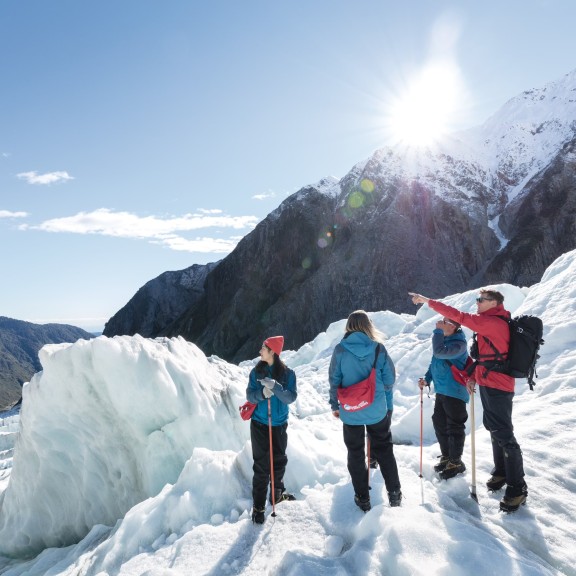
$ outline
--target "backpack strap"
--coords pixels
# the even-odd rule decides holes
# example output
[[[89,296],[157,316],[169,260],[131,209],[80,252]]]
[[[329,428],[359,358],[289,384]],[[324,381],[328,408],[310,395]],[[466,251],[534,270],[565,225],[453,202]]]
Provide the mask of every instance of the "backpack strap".
[[[380,349],[381,344],[377,342],[377,344],[375,352],[375,356],[373,366],[374,370],[376,368],[377,360],[379,355]]]
[[[501,369],[503,368],[506,361],[508,352],[505,353],[498,350],[489,338],[483,335],[481,336],[494,352],[491,354],[480,354],[478,348],[477,335],[476,331],[473,335],[473,348],[476,347],[476,355],[474,364],[473,365],[475,369],[476,365],[482,366],[486,369],[484,375],[485,378],[490,371]],[[507,316],[497,315],[496,317],[501,319],[509,325]]]

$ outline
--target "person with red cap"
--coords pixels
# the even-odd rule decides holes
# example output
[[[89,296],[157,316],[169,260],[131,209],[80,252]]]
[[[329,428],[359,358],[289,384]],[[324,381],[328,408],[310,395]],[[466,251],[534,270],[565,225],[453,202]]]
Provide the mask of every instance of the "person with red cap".
[[[259,352],[260,360],[250,373],[246,396],[248,401],[257,405],[252,415],[250,428],[253,458],[253,501],[252,522],[259,524],[264,523],[268,485],[271,481],[270,468],[270,444],[272,443],[274,496],[270,487],[269,503],[278,503],[283,501],[296,500],[294,496],[285,491],[283,480],[288,460],[286,454],[288,437],[287,430],[289,411],[288,405],[297,399],[297,386],[295,373],[283,363],[280,357],[284,343],[283,335],[266,338]],[[272,440],[270,441],[269,426],[271,426]],[[269,418],[269,403],[271,417]]]

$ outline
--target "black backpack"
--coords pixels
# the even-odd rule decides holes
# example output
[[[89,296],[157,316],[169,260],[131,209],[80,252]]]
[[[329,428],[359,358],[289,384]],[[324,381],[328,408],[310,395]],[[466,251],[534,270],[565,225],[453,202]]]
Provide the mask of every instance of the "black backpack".
[[[506,374],[516,378],[527,378],[531,391],[535,383],[533,379],[536,375],[536,362],[540,357],[538,353],[540,346],[544,344],[543,335],[543,324],[541,319],[535,316],[523,315],[513,318],[508,318],[504,316],[496,316],[507,322],[510,332],[510,343],[508,352],[499,351],[487,337],[483,336],[484,340],[488,343],[494,352],[493,354],[479,355],[478,351],[477,334],[473,334],[473,343],[469,354],[476,360],[476,364],[485,367],[487,372],[492,371]]]

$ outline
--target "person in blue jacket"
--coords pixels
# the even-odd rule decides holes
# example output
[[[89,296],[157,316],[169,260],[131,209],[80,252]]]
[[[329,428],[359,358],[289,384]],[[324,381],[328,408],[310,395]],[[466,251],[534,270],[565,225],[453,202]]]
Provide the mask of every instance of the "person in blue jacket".
[[[348,317],[344,337],[334,350],[329,368],[330,404],[333,416],[342,420],[344,441],[348,451],[347,463],[355,494],[354,501],[365,513],[371,509],[365,448],[365,434],[367,433],[370,441],[371,453],[378,463],[385,482],[390,506],[400,506],[402,497],[397,465],[394,454],[390,428],[393,408],[393,387],[395,380],[395,370],[394,365],[381,341],[382,336],[375,328],[365,311],[357,310]],[[337,393],[338,387],[347,387],[359,382],[368,377],[373,367],[377,346],[379,351],[376,363],[376,389],[373,403],[360,410],[348,411],[339,404]]]
[[[453,365],[462,370],[465,366],[468,355],[466,338],[462,331],[460,324],[447,318],[437,322],[432,337],[432,359],[424,378],[419,378],[419,386],[421,390],[433,381],[436,394],[432,419],[435,432],[441,451],[440,462],[433,468],[441,477],[446,480],[464,472],[466,468],[461,459],[465,441],[465,426],[468,416],[466,405],[469,400],[469,394],[466,386],[456,381],[452,369]]]
[[[283,336],[274,336],[265,340],[259,353],[261,359],[250,373],[246,396],[248,401],[258,405],[252,414],[250,428],[253,459],[253,501],[252,522],[259,524],[265,523],[266,498],[270,481],[270,466],[269,405],[271,410],[274,493],[274,503],[296,499],[293,495],[286,492],[283,481],[288,459],[286,455],[288,438],[287,433],[289,410],[288,405],[297,399],[297,386],[295,373],[282,362],[280,358],[284,342]],[[272,485],[269,499],[272,504]]]

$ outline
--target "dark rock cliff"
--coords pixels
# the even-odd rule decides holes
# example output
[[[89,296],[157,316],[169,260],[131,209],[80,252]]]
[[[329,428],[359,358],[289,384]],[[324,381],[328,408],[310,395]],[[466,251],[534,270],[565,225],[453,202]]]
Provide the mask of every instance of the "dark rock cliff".
[[[211,263],[206,265],[195,265],[180,271],[169,271],[148,282],[141,288],[137,292],[126,305],[113,316],[106,324],[103,332],[104,336],[123,335],[133,335],[137,333],[144,337],[152,337],[159,334],[178,317],[194,306],[204,293],[204,284],[207,276],[218,263]]]
[[[523,190],[504,210],[500,218],[500,227],[510,240],[504,248],[489,263],[483,277],[485,282],[505,281],[521,286],[529,286],[539,281],[545,268],[560,255],[576,247],[576,138],[566,145],[546,170],[534,177]]]
[[[527,286],[539,281],[546,267],[559,255],[576,247],[576,70],[542,88],[526,91],[509,101],[482,125],[455,135],[436,145],[418,149],[400,146],[381,148],[338,181],[328,178],[289,197],[237,245],[236,249],[206,274],[203,289],[181,310],[169,307],[179,298],[166,288],[156,295],[159,303],[156,310],[142,303],[130,310],[120,326],[107,325],[106,334],[133,333],[136,325],[148,327],[145,335],[181,335],[199,345],[207,355],[214,354],[233,362],[255,357],[265,336],[283,334],[287,349],[296,349],[355,309],[415,312],[406,292],[417,291],[436,298],[500,281]]]
[[[195,342],[208,354],[215,354],[233,362],[255,357],[264,337],[274,334],[284,334],[287,349],[295,349],[327,328],[329,323],[345,317],[355,309],[413,311],[406,291],[419,290],[436,297],[467,288],[471,279],[498,248],[498,240],[491,229],[416,183],[381,183],[368,167],[344,184],[344,190],[338,198],[309,187],[289,198],[250,233],[226,259],[207,276],[204,297],[164,332],[169,335],[180,335]]]
[[[326,329],[331,322],[344,318],[355,309],[414,312],[406,292],[415,290],[436,298],[497,281],[528,285],[538,281],[546,267],[560,254],[576,247],[575,218],[576,186],[574,145],[573,141],[504,208],[499,223],[509,241],[504,250],[489,223],[496,205],[504,205],[503,193],[495,191],[506,186],[495,177],[488,187],[466,167],[457,166],[445,157],[441,181],[401,178],[385,168],[387,160],[377,154],[362,166],[357,166],[329,193],[322,187],[308,186],[286,200],[239,243],[235,250],[210,270],[198,269],[198,275],[206,271],[204,283],[188,302],[169,289],[169,283],[156,283],[154,296],[148,295],[125,309],[124,325],[107,324],[105,334],[141,332],[144,336],[180,335],[200,346],[204,352],[235,362],[255,357],[265,336],[284,334],[286,349],[296,349]],[[468,197],[458,191],[458,186],[473,191]],[[450,193],[437,194],[439,188]]]

